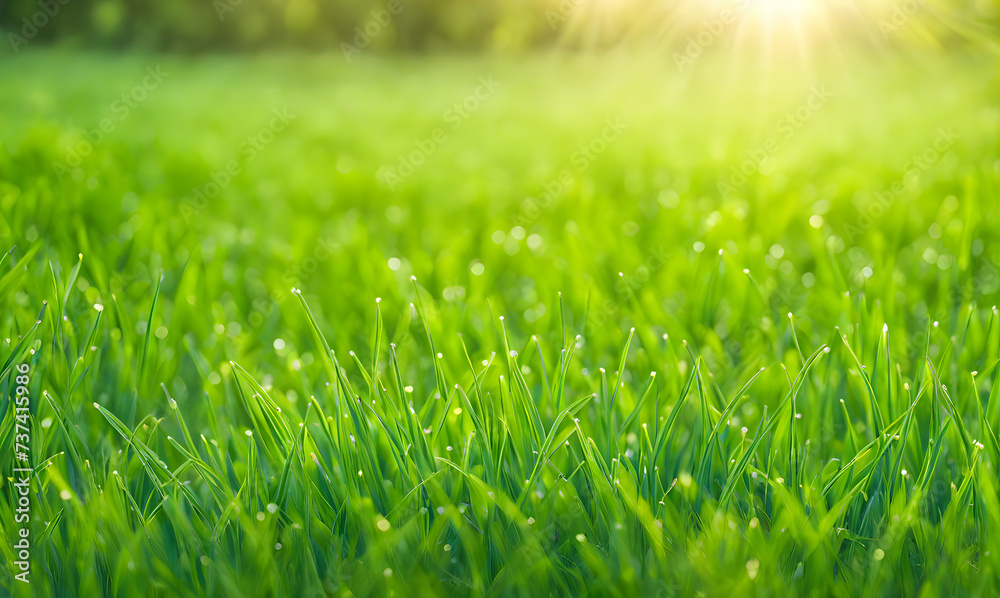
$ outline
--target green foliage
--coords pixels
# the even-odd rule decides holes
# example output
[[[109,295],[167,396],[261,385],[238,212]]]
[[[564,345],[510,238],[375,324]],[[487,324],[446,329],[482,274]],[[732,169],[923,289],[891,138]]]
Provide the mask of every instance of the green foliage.
[[[5,0],[0,6],[0,55],[20,54],[24,48],[46,43],[74,47],[192,52],[275,49],[322,49],[353,57],[356,52],[500,50],[513,52],[556,45],[580,48],[620,46],[668,47],[670,52],[685,52],[699,36],[709,35],[708,45],[730,46],[735,36],[720,35],[723,30],[741,28],[743,40],[776,33],[801,44],[805,35],[824,46],[850,41],[875,46],[893,44],[994,46],[1000,19],[1000,0],[886,0],[845,4],[836,0],[619,0],[344,0],[172,0],[164,3],[145,0]]]
[[[5,564],[0,587],[14,596],[615,595],[992,595],[1000,573],[998,453],[998,253],[997,70],[979,57],[826,61],[814,80],[792,67],[762,78],[704,59],[682,78],[669,58],[540,58],[520,64],[494,59],[372,60],[348,68],[338,57],[172,59],[27,53],[0,70],[0,238],[7,253],[0,263],[0,434],[2,558],[14,562],[14,365],[30,365],[32,584],[24,587]],[[158,63],[169,76],[121,119],[111,106]],[[447,114],[491,75],[501,86],[453,126]],[[779,131],[817,85],[834,95],[786,136]],[[408,176],[387,180],[437,127],[447,134]],[[104,117],[116,127],[74,159]],[[943,130],[951,136],[936,158],[923,157]],[[195,193],[214,181],[220,193],[202,202]],[[754,157],[778,134],[781,143],[761,161]],[[272,119],[284,108],[292,117],[280,132]],[[242,144],[254,137],[261,143],[252,160]]]

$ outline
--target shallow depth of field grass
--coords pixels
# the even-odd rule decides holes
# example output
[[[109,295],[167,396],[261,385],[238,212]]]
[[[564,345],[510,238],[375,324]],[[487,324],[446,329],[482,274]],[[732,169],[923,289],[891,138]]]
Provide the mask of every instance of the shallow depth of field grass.
[[[681,75],[668,56],[357,59],[277,55],[202,58],[82,55],[37,50],[0,63],[0,250],[0,359],[2,596],[369,596],[992,595],[1000,582],[999,388],[1000,330],[1000,74],[993,59],[974,55],[822,55],[765,69],[739,58],[704,57]],[[30,365],[33,563],[30,587],[14,580],[14,371],[21,362]],[[157,66],[167,75],[126,113],[118,101]],[[114,127],[98,143],[81,143],[107,118]],[[191,199],[215,181],[222,191],[204,202]],[[473,109],[455,110],[487,80]],[[268,135],[276,111],[291,117]]]

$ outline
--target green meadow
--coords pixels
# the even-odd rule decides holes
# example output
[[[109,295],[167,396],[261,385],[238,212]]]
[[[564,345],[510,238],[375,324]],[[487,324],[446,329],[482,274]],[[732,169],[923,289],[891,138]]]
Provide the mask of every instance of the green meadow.
[[[1000,75],[994,56],[968,51],[832,51],[760,65],[756,56],[707,54],[680,69],[668,52],[401,55],[279,52],[203,55],[80,52],[35,44],[0,63],[0,512],[3,596],[898,596],[993,596],[1000,585],[1000,387],[996,384],[1000,357]]]

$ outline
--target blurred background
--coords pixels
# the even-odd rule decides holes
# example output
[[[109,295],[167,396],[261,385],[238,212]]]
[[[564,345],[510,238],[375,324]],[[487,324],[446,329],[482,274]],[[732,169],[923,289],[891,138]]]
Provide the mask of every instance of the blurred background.
[[[1000,22],[1000,2],[994,0],[737,0],[731,3],[724,0],[485,0],[473,3],[460,0],[178,0],[164,3],[151,0],[5,0],[0,6],[0,29],[23,38],[67,43],[77,47],[118,49],[131,48],[192,52],[272,49],[276,48],[339,49],[341,44],[368,45],[378,51],[411,51],[456,50],[521,51],[556,45],[593,49],[623,45],[684,47],[688,37],[722,19],[727,9],[741,14],[738,33],[727,37],[727,45],[739,46],[765,36],[768,44],[785,42],[799,46],[859,39],[875,43],[886,42],[888,33],[899,33],[898,39],[934,46],[950,45],[973,39],[987,42]]]

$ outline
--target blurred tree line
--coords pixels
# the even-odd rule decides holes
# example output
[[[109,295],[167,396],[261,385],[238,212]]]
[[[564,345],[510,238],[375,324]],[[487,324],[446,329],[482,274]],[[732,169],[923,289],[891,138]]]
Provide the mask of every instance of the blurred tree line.
[[[290,47],[312,49],[373,49],[410,51],[431,50],[525,49],[559,42],[579,46],[601,46],[629,39],[683,40],[708,26],[725,6],[776,0],[189,0],[187,0],[0,0],[0,28],[14,51],[31,40],[58,41],[81,46],[177,51],[240,50]],[[994,38],[1000,19],[1000,0],[878,0],[874,3],[861,0],[825,0],[835,13],[853,18],[863,14],[870,22],[865,27],[876,32],[893,18],[908,17],[919,12],[921,18],[938,21],[928,29],[933,36]]]
[[[437,48],[473,49],[495,45],[530,46],[554,37],[555,29],[548,24],[537,0],[306,0],[0,0],[0,25],[6,38],[11,32],[28,40],[55,40],[108,47],[137,47],[161,50],[197,51],[215,49],[243,50],[270,47],[328,48],[357,42],[377,48],[415,50]]]

